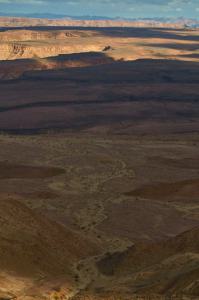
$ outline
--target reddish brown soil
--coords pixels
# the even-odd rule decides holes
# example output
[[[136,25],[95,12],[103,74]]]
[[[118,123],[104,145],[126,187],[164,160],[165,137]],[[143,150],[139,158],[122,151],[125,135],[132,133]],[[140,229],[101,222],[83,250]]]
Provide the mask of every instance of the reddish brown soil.
[[[190,197],[191,194],[192,199],[198,197],[199,197],[199,179],[195,179],[191,180],[186,180],[178,182],[162,183],[156,183],[153,185],[147,185],[129,192],[125,195],[139,197],[147,199],[162,200],[167,199],[171,201],[177,198],[185,199]]]
[[[182,219],[182,215],[173,208],[159,203],[153,203],[150,201],[145,200],[141,201],[138,200],[130,201],[127,200],[119,204],[114,204],[110,205],[107,209],[107,217],[101,225],[100,223],[99,229],[103,231],[105,230],[109,235],[124,237],[134,241],[138,239],[144,240],[144,239],[148,240],[161,239],[172,235],[176,235],[182,232],[192,228],[198,224],[198,221],[184,217]]]
[[[15,165],[8,163],[4,162],[0,162],[0,179],[18,178],[31,179],[42,178],[46,178],[60,175],[64,173],[64,169],[59,168],[47,167],[24,166],[22,165]]]

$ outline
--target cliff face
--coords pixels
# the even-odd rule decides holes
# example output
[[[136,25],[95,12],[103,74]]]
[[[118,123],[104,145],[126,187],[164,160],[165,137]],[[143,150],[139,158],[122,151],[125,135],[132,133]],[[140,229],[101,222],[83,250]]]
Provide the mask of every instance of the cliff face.
[[[60,54],[64,54],[80,52],[95,51],[99,51],[104,45],[90,40],[89,38],[96,33],[84,31],[84,32],[77,31],[61,30],[50,31],[30,30],[7,30],[0,33],[0,60],[8,60],[24,58],[43,57],[55,56]]]
[[[60,54],[68,54],[72,53],[81,52],[81,48],[83,52],[98,51],[102,50],[96,45],[81,46],[81,45],[74,47],[72,46],[74,45],[65,45],[61,44],[55,45],[57,44],[47,45],[44,44],[40,45],[35,45],[19,43],[3,43],[1,44],[0,45],[0,60],[13,60],[22,58],[24,59],[37,57],[41,58],[59,55]]]

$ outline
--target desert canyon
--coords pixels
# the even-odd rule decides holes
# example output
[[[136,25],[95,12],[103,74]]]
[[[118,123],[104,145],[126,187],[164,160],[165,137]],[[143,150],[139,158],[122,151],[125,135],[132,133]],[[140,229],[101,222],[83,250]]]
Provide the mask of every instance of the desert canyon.
[[[132,23],[104,21],[51,21],[42,19],[9,18],[0,17],[0,209],[0,300],[106,300],[110,299],[133,300],[199,300],[199,153],[199,28],[187,28],[182,24]]]

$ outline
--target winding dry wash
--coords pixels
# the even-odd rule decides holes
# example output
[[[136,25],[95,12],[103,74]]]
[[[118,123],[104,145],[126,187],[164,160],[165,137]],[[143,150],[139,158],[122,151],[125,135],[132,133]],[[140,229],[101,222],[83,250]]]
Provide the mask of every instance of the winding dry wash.
[[[199,299],[199,144],[199,29],[191,23],[183,20],[167,23],[161,21],[59,20],[0,17],[0,226],[0,300],[106,300],[110,299],[133,300],[195,300]]]

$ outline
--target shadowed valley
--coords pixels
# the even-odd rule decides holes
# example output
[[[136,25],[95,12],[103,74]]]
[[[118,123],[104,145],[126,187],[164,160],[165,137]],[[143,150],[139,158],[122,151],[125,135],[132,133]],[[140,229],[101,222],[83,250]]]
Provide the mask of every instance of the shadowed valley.
[[[84,22],[77,27],[72,23],[52,23],[53,27],[41,20],[13,19],[1,18],[0,43],[0,173],[0,299],[5,300],[70,300],[85,299],[99,300],[116,299],[137,300],[156,299],[197,300],[199,296],[199,207],[198,203],[199,189],[199,158],[198,154],[199,138],[198,132],[199,128],[199,30],[177,25],[154,27],[136,23],[127,28],[119,23],[117,28],[107,22],[102,23]]]

